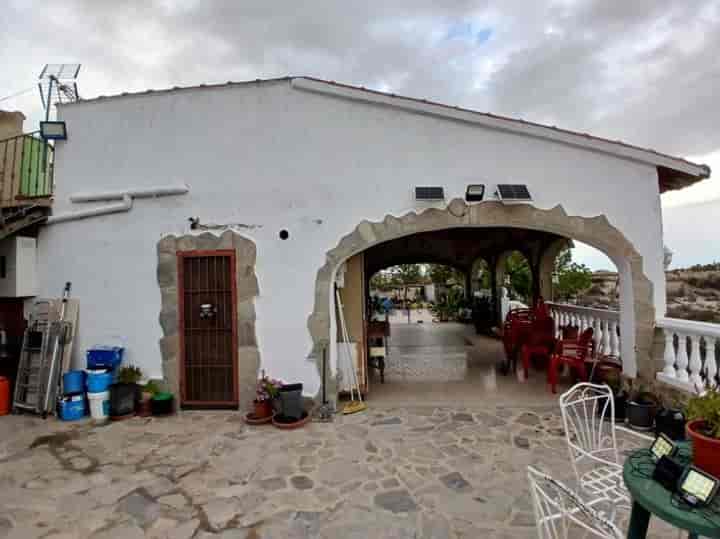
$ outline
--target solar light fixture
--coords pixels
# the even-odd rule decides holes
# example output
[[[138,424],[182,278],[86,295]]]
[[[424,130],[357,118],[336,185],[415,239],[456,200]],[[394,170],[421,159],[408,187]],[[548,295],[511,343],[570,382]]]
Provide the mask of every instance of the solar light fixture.
[[[434,186],[427,186],[423,187],[419,186],[415,188],[415,199],[418,201],[441,201],[445,199],[444,191],[444,187]]]
[[[693,507],[704,506],[710,503],[717,492],[720,485],[720,480],[695,467],[690,465],[685,471],[679,482],[679,493],[686,502]]]
[[[658,461],[664,456],[670,457],[674,456],[677,451],[677,446],[668,436],[661,432],[656,438],[650,448],[653,460]]]
[[[522,184],[497,184],[497,196],[503,203],[524,202],[528,202],[532,200],[532,198],[526,185]]]
[[[40,121],[40,135],[45,140],[66,140],[67,136],[66,123],[63,121]]]
[[[474,184],[472,185],[468,185],[466,190],[466,194],[465,198],[467,202],[471,202],[482,201],[484,197],[485,185],[481,184]]]

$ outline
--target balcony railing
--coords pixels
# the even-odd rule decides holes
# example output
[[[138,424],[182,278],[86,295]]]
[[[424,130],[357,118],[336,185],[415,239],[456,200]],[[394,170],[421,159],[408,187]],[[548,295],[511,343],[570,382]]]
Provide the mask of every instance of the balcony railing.
[[[39,133],[32,133],[18,136],[0,141],[0,207],[11,207],[35,204],[49,199],[52,194],[53,186],[53,174],[54,152],[53,146],[39,138]]]
[[[582,307],[574,305],[553,303],[548,303],[556,325],[556,335],[560,338],[561,328],[569,325],[578,327],[581,332],[589,327],[593,328],[593,338],[598,355],[620,358],[620,336],[618,328],[619,322],[619,311]]]
[[[718,385],[718,362],[720,358],[720,324],[691,321],[668,318],[662,318],[657,321],[657,327],[663,330],[665,341],[663,360],[664,364],[663,370],[656,375],[658,380],[671,385],[679,389],[691,392],[699,392],[710,386]]]

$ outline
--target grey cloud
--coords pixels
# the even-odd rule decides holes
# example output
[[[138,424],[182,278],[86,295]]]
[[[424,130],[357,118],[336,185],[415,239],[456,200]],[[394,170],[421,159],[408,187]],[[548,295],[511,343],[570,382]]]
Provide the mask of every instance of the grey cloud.
[[[311,2],[211,1],[72,0],[60,3],[16,2],[0,16],[0,61],[7,69],[0,81],[0,97],[32,82],[42,62],[66,59],[84,62],[80,88],[85,97],[160,87],[304,74],[406,94],[594,133],[679,154],[700,154],[720,149],[719,116],[713,93],[720,77],[718,0],[692,0],[685,2],[638,0],[622,2],[599,0],[529,2],[518,0],[498,2],[462,0],[444,1],[348,2],[321,0]],[[468,22],[492,32],[487,43],[444,38],[450,27]]]

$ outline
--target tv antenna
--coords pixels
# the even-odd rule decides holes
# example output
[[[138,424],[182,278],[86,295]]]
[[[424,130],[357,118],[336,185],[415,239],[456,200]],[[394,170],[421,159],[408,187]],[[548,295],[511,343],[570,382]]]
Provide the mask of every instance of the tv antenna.
[[[58,102],[63,103],[73,102],[79,100],[79,97],[76,80],[82,64],[46,64],[39,76],[38,85],[43,106],[45,110],[45,120],[49,121],[50,111],[53,104]]]

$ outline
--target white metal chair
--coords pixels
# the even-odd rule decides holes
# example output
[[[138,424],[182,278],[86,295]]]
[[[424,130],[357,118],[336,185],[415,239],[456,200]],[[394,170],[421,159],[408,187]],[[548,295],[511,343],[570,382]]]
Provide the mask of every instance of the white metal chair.
[[[579,383],[560,396],[560,406],[571,462],[580,490],[593,497],[603,497],[615,507],[630,508],[631,500],[622,478],[622,467],[618,455],[615,427],[614,395],[608,386],[588,383]]]
[[[576,494],[562,483],[528,465],[528,476],[538,535],[539,539],[565,539],[578,537],[578,533],[584,530],[588,536],[606,539],[622,539],[623,535],[614,523],[607,519],[592,507],[595,503],[607,501],[602,498],[589,502],[585,502]]]

